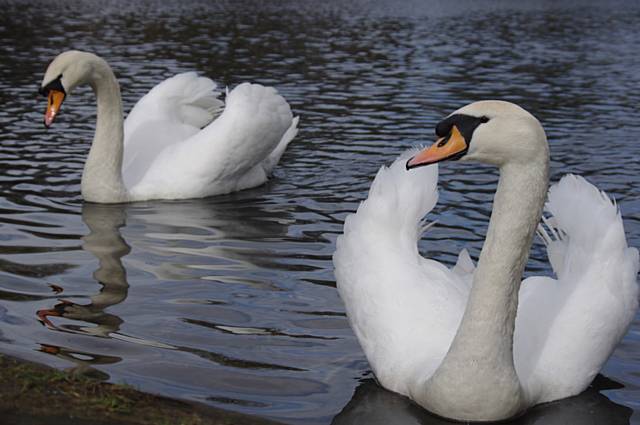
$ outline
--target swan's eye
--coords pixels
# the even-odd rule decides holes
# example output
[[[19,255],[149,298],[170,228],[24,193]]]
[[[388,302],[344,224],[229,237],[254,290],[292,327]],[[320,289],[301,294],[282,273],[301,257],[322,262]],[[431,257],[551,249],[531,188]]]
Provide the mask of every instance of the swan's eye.
[[[461,114],[454,114],[446,118],[436,125],[436,135],[439,137],[448,137],[440,143],[446,144],[455,126],[463,137],[470,143],[474,132],[477,127],[482,124],[487,122],[491,119],[486,116],[476,116]]]
[[[437,145],[437,147],[441,148],[447,144],[451,137],[451,133],[449,133],[449,135],[445,138],[442,139]]]
[[[62,77],[61,73],[57,78],[53,80],[45,86],[39,89],[39,93],[44,96],[48,96],[50,90],[54,89],[62,92],[66,94],[66,92],[63,85],[61,81]]]

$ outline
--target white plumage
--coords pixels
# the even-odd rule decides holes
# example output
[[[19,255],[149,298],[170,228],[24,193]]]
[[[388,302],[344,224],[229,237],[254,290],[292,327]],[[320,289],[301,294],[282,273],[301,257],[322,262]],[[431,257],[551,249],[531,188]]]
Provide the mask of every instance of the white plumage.
[[[298,118],[293,116],[287,102],[275,89],[257,84],[243,83],[227,93],[226,105],[218,98],[220,92],[214,82],[193,72],[183,73],[163,81],[137,102],[124,123],[119,87],[111,68],[104,60],[92,54],[78,51],[69,51],[61,54],[49,66],[42,83],[43,91],[49,91],[59,83],[67,95],[78,85],[89,83],[96,94],[98,105],[98,118],[96,132],[82,178],[82,194],[87,201],[108,203],[138,201],[153,199],[174,199],[195,198],[222,194],[253,187],[265,183],[289,143],[297,133]]]
[[[462,267],[455,273],[439,262],[421,257],[416,244],[422,233],[421,220],[437,203],[437,165],[422,168],[407,172],[404,163],[416,152],[412,150],[404,154],[389,167],[382,167],[373,182],[367,200],[361,203],[356,213],[345,218],[344,235],[338,237],[336,251],[333,257],[338,291],[345,304],[349,320],[377,378],[388,389],[408,396],[410,383],[419,377],[432,375],[449,348],[465,308],[469,287]]]
[[[465,249],[461,252],[456,266],[450,269],[436,261],[422,257],[416,248],[424,227],[421,221],[437,202],[437,164],[406,171],[405,164],[416,150],[404,154],[389,167],[382,167],[373,182],[367,199],[361,203],[356,213],[347,217],[333,258],[338,289],[352,327],[377,378],[384,387],[407,396],[439,415],[462,420],[485,420],[504,419],[533,405],[576,395],[586,389],[624,335],[638,308],[638,250],[627,246],[622,220],[615,203],[580,176],[567,175],[549,189],[545,222],[538,230],[547,246],[550,260],[558,277],[531,277],[522,282],[513,337],[513,362],[522,394],[501,394],[498,399],[504,406],[493,410],[483,398],[495,389],[484,382],[483,371],[493,374],[509,367],[508,358],[484,365],[481,358],[487,347],[505,340],[510,348],[509,330],[498,330],[499,339],[459,335],[459,347],[466,347],[462,354],[453,349],[452,342],[461,325],[466,307],[481,320],[493,317],[491,291],[475,297],[475,306],[467,307],[470,295],[478,284],[487,287],[486,282],[473,282],[501,275],[496,273],[479,277]],[[510,156],[489,139],[501,129],[523,135],[523,129],[531,128],[535,142],[514,142],[514,137],[505,138],[504,150],[522,153],[522,148],[537,144],[544,152],[546,140],[523,110],[514,112],[501,102],[467,107],[458,112],[482,114],[487,106],[491,122],[477,129],[467,155],[488,162],[488,153]],[[499,270],[500,264],[494,254],[500,251],[499,227],[527,227],[518,222],[515,210],[496,206],[529,196],[527,187],[514,190],[502,175],[495,203],[487,239],[492,238],[484,258],[486,270]],[[450,355],[457,364],[444,380],[431,382],[435,374]],[[511,159],[501,159],[499,167],[508,169]],[[531,158],[540,158],[540,168],[548,160],[543,153]],[[525,168],[538,160],[527,160],[516,168]],[[509,308],[506,300],[495,311]],[[457,393],[466,394],[462,400],[455,398]],[[507,321],[492,326],[509,326]]]
[[[521,290],[514,342],[514,356],[516,369],[529,398],[538,402],[555,400],[578,394],[586,388],[600,370],[626,332],[638,308],[638,287],[636,280],[638,269],[638,249],[628,247],[620,213],[609,197],[580,176],[567,175],[550,188],[545,210],[552,218],[553,227],[550,233],[542,229],[548,252],[556,277],[531,277],[524,280]]]
[[[175,76],[161,83],[137,103],[125,122],[125,145],[123,171],[125,184],[134,198],[156,198],[165,199],[194,198],[227,193],[257,186],[266,181],[289,143],[297,133],[298,118],[293,118],[288,104],[274,89],[257,84],[243,83],[227,94],[226,105],[216,98],[215,83],[194,73],[187,73]]]

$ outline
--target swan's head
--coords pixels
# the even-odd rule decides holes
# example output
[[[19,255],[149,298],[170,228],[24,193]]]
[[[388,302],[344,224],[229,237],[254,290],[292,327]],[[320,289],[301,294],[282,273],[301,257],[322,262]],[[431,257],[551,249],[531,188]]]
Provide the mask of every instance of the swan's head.
[[[544,131],[538,119],[522,108],[510,102],[492,100],[475,102],[457,110],[436,125],[436,134],[439,138],[433,145],[420,152],[408,161],[406,165],[407,169],[431,164],[446,160],[476,161],[501,166],[509,162],[529,162],[548,157],[548,147]]]
[[[95,64],[103,60],[93,54],[79,51],[66,51],[57,56],[50,64],[47,69],[40,88],[40,93],[48,98],[48,104],[45,116],[45,126],[49,127],[53,122],[64,100],[77,86],[90,82],[95,69]]]

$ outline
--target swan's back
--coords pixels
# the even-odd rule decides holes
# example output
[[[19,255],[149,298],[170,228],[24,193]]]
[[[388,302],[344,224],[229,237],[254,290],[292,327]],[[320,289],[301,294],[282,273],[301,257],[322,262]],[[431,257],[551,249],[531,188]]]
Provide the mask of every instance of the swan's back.
[[[194,72],[186,72],[167,79],[157,85],[136,103],[126,118],[124,125],[124,140],[123,177],[126,187],[131,188],[141,180],[162,150],[171,145],[181,143],[197,133],[220,113],[224,104],[218,97],[221,93],[211,79],[199,76]]]
[[[435,261],[425,259],[418,253],[417,242],[422,233],[421,218],[432,209],[437,200],[437,166],[430,166],[406,172],[405,161],[416,152],[412,151],[404,154],[388,168],[381,168],[372,185],[367,200],[361,203],[356,213],[346,217],[343,234],[338,238],[336,251],[333,257],[338,291],[345,304],[348,317],[371,366],[379,381],[389,389],[407,395],[415,381],[427,379],[441,362],[452,340],[463,313],[469,289],[460,273],[454,273]]]
[[[257,84],[243,83],[227,94],[225,110],[214,121],[185,140],[168,145],[153,159],[137,183],[129,189],[134,200],[161,198],[166,199],[193,198],[227,193],[259,185],[266,181],[269,173],[290,141],[297,132],[297,119],[293,118],[289,105],[275,89]]]
[[[528,397],[535,403],[550,401],[575,395],[586,389],[613,351],[633,319],[638,307],[638,250],[627,246],[622,220],[616,206],[607,196],[581,177],[568,175],[550,189],[546,210],[554,216],[548,222],[552,229],[542,233],[548,246],[548,255],[558,279],[535,277],[524,280],[521,291],[514,341],[514,358],[517,372]]]

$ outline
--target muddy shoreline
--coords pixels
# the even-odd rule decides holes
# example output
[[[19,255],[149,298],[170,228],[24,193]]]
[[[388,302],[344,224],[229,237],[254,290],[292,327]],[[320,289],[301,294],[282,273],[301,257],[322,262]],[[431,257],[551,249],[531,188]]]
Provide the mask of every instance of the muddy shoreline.
[[[139,391],[130,386],[106,383],[84,376],[76,376],[63,371],[0,354],[0,418],[6,423],[21,425],[32,425],[44,423],[51,425],[104,425],[117,423],[124,425],[155,425],[170,424],[193,425],[277,425],[277,422],[214,408],[209,406],[153,395]]]

